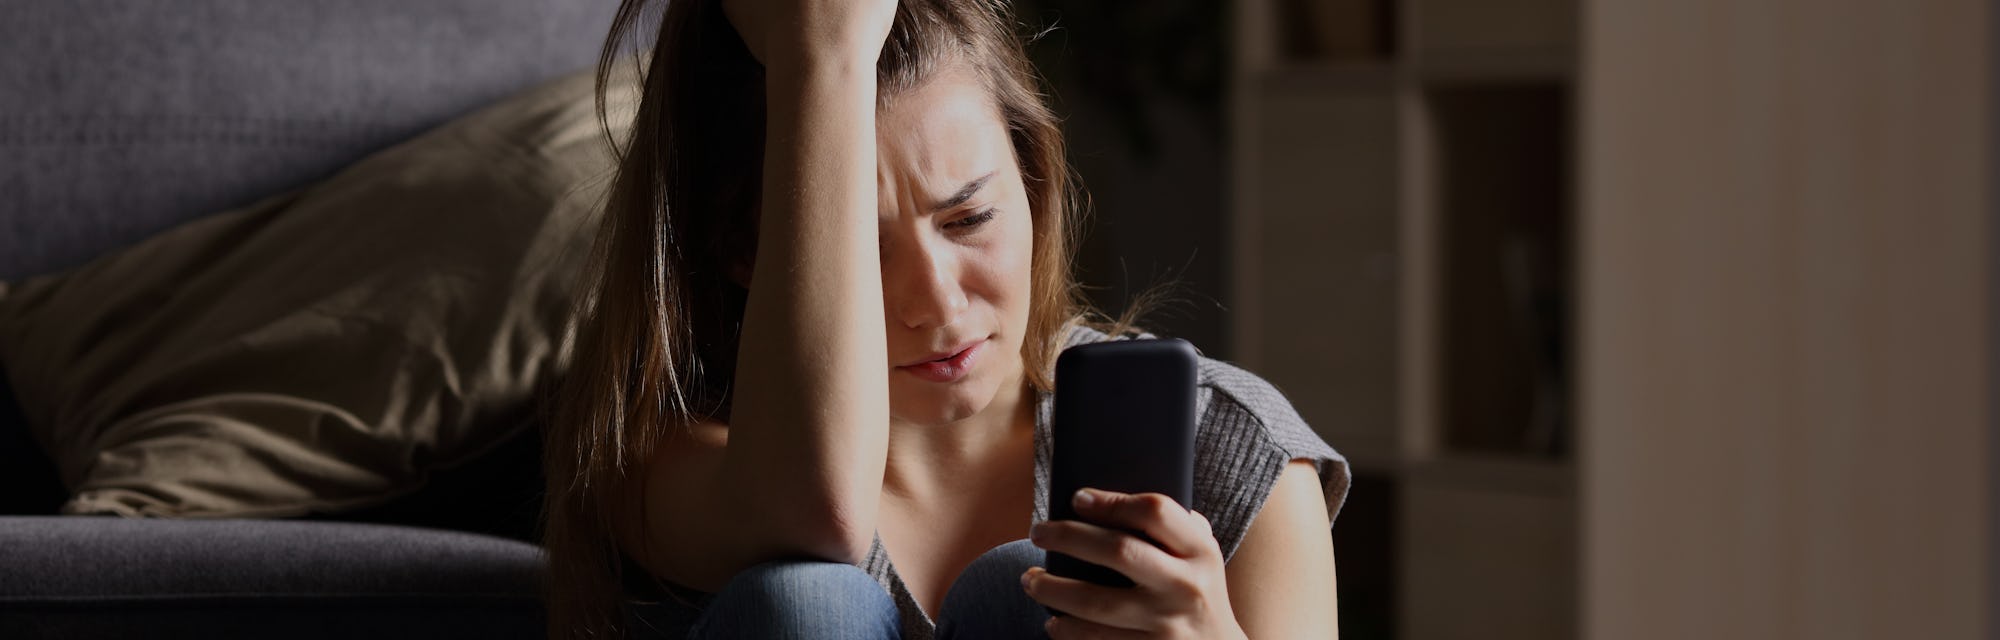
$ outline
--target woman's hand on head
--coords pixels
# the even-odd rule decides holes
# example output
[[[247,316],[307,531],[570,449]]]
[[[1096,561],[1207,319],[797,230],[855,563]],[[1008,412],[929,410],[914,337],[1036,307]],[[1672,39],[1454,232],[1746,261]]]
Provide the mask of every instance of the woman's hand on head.
[[[722,0],[723,10],[756,59],[766,67],[819,62],[864,63],[872,70],[891,28],[898,0]]]
[[[1131,587],[1108,587],[1050,574],[1041,568],[1031,568],[1022,578],[1029,597],[1069,615],[1050,619],[1051,638],[1243,638],[1244,634],[1234,617],[1225,580],[1224,560],[1208,519],[1159,493],[1133,494],[1085,489],[1073,499],[1077,515],[1085,521],[1054,520],[1036,524],[1031,537],[1036,546],[1114,569],[1136,583]],[[1142,532],[1155,543],[1125,531]]]

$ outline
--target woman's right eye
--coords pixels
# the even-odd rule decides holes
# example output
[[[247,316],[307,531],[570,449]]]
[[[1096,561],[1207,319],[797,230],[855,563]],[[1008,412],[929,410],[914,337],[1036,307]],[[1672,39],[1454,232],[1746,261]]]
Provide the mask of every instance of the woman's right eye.
[[[962,232],[969,232],[991,220],[997,213],[997,209],[989,208],[979,212],[951,222],[946,224],[946,228]]]

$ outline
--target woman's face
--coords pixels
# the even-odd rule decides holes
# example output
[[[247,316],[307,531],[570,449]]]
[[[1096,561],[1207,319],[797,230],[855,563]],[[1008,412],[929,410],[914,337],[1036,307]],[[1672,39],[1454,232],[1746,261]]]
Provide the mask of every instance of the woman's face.
[[[1033,226],[1026,192],[1006,127],[984,86],[966,68],[952,67],[890,101],[877,117],[880,242],[890,378],[890,412],[895,419],[930,426],[967,418],[987,408],[1000,392],[1017,392],[1021,381],[1021,348],[1029,317]]]

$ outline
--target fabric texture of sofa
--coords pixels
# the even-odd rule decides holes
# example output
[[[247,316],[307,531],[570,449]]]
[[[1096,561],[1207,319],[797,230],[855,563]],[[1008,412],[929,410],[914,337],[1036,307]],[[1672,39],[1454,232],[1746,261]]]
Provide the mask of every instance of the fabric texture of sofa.
[[[0,158],[0,281],[65,270],[178,224],[320,180],[361,158],[512,93],[592,64],[616,4],[602,0],[353,0],[346,2],[199,0],[164,4],[113,0],[0,2]],[[538,549],[532,544],[540,483],[536,429],[526,429],[469,463],[435,472],[422,489],[383,505],[287,520],[137,520],[52,515],[66,494],[53,466],[28,436],[12,385],[0,380],[0,637],[541,637]]]

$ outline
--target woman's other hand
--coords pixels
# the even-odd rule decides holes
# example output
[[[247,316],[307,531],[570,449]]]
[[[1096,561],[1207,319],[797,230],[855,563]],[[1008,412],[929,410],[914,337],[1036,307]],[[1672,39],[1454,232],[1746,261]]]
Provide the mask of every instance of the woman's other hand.
[[[1035,526],[1031,535],[1036,546],[1116,570],[1136,583],[1131,588],[1108,587],[1050,574],[1038,566],[1023,575],[1023,584],[1030,598],[1069,615],[1050,619],[1049,631],[1052,638],[1240,638],[1245,637],[1233,614],[1225,578],[1224,560],[1208,519],[1159,493],[1133,494],[1083,489],[1072,500],[1080,521],[1046,521]],[[1125,531],[1140,532],[1158,542],[1151,542]]]
[[[898,0],[721,0],[725,15],[741,36],[754,57],[766,67],[812,62],[865,63],[871,70],[879,56],[892,24]]]

